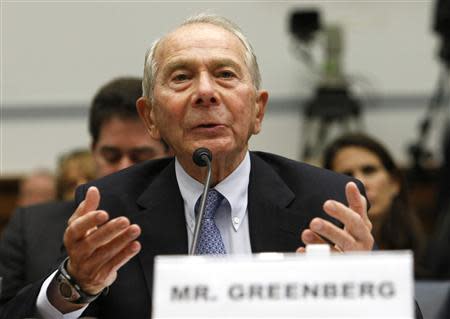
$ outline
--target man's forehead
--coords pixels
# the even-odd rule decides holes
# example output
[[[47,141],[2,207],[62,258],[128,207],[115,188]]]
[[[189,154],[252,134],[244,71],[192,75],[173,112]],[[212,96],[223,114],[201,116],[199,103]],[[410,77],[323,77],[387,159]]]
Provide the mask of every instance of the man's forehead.
[[[100,127],[100,132],[106,131],[113,128],[143,128],[145,131],[145,127],[141,120],[137,115],[134,117],[123,116],[117,115],[112,115],[104,121]]]
[[[102,124],[99,130],[99,134],[97,143],[101,143],[114,141],[118,141],[122,143],[125,141],[129,141],[130,143],[136,140],[146,140],[150,138],[146,128],[142,121],[138,118],[128,118],[112,117],[106,121]]]
[[[189,46],[196,47],[194,46],[214,43],[214,40],[223,45],[227,42],[233,44],[235,48],[239,48],[242,52],[246,51],[244,46],[238,37],[228,30],[220,26],[209,23],[191,23],[193,24],[184,25],[177,28],[162,38],[156,50],[156,59],[160,61],[167,56],[170,51],[176,50],[182,46],[188,47]]]

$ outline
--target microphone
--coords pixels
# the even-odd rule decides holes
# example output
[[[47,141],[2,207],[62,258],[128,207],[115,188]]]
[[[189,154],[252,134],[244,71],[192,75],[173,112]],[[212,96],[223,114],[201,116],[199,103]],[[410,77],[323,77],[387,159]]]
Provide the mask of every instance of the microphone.
[[[210,150],[202,147],[195,150],[192,157],[195,164],[201,167],[202,167],[206,166],[208,161],[211,162],[212,160],[212,155]]]
[[[212,155],[210,150],[206,148],[199,148],[194,151],[193,156],[193,162],[197,165],[201,167],[207,166],[207,175],[204,184],[203,193],[201,199],[199,212],[196,220],[193,237],[190,250],[188,255],[195,255],[196,249],[197,251],[198,239],[199,233],[204,213],[205,206],[207,193],[209,189],[211,174],[211,167]]]

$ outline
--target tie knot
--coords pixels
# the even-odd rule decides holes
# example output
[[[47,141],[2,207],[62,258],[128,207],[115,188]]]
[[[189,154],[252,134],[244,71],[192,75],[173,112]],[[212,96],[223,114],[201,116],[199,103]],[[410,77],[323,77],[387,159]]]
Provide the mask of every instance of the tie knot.
[[[222,194],[216,190],[214,189],[210,189],[207,194],[203,219],[214,219],[215,215],[216,212],[221,203],[224,198]],[[199,206],[201,197],[200,197],[198,201],[196,206]]]

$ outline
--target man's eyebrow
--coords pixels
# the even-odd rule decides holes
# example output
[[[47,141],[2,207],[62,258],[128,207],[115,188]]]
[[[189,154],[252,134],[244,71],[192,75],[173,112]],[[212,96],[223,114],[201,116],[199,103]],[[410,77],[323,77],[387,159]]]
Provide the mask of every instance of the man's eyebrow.
[[[142,146],[138,147],[133,147],[128,150],[132,151],[151,151],[155,148],[154,147],[146,146]]]
[[[104,145],[100,147],[100,150],[119,150],[119,148],[114,146],[108,145]]]
[[[137,146],[127,149],[124,150],[127,151],[146,151],[153,150],[153,147],[149,146]],[[112,151],[110,150],[117,151],[123,151],[123,149],[119,147],[107,145],[103,145],[105,146],[100,147],[100,150],[105,150]]]
[[[170,61],[162,67],[162,75],[164,79],[176,70],[180,69],[184,69],[188,68],[189,64],[193,62],[192,61],[184,59],[182,60],[176,59],[178,60]]]
[[[243,71],[242,70],[242,67],[236,62],[232,59],[226,58],[223,58],[216,60],[211,63],[214,69],[224,67],[231,67],[235,69],[239,72]]]
[[[162,74],[163,78],[167,77],[176,70],[181,69],[189,69],[191,65],[197,63],[192,59],[176,59],[178,60],[169,61],[162,69]],[[217,58],[208,63],[212,69],[215,69],[223,67],[230,67],[234,68],[238,72],[242,72],[242,67],[236,62],[232,59],[228,58]]]

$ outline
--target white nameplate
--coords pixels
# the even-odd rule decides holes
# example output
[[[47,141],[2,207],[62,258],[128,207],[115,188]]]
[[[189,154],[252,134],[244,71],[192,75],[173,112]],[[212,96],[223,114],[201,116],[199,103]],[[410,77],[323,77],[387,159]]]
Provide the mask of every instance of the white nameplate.
[[[156,256],[153,295],[153,318],[397,318],[412,319],[414,315],[412,257],[409,251],[399,252],[379,252],[336,254],[317,253],[311,254],[261,254],[242,256],[211,257],[195,256]]]

